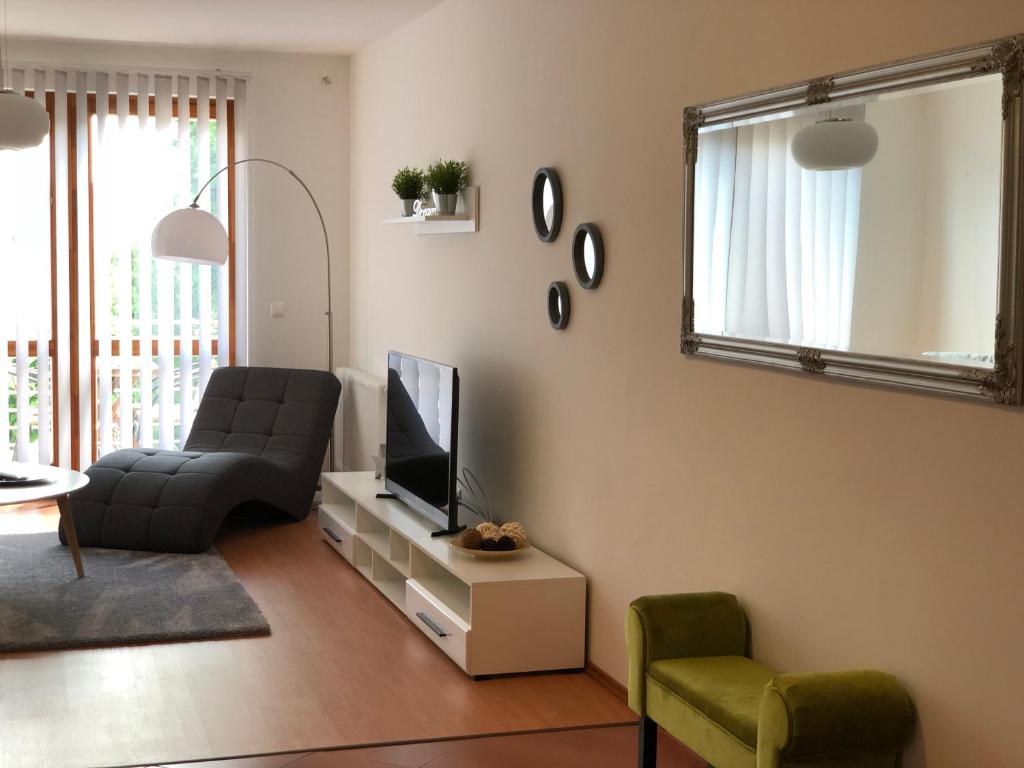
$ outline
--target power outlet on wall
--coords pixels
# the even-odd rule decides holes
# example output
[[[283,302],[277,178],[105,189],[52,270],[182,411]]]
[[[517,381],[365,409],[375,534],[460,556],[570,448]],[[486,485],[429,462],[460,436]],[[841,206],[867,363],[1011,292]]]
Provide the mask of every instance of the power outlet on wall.
[[[272,318],[277,318],[284,317],[286,313],[286,307],[284,302],[272,302],[270,305],[270,314]]]

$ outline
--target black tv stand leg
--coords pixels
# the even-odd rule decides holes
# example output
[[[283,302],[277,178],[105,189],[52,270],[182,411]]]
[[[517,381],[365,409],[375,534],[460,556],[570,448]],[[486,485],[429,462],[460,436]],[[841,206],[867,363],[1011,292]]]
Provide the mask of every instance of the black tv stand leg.
[[[646,716],[642,716],[638,722],[638,768],[656,768],[658,726],[654,720]]]
[[[431,532],[431,537],[434,538],[458,534],[466,529],[466,525],[460,525],[453,529],[443,529]]]
[[[377,493],[375,497],[378,499],[395,499],[399,498],[394,494],[385,492]]]

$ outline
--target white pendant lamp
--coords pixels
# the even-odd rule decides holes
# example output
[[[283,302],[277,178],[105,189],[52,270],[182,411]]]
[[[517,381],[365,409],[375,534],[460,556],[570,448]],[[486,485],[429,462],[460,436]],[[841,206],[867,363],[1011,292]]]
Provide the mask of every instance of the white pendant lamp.
[[[862,167],[872,160],[878,150],[878,135],[874,127],[865,122],[843,118],[829,118],[801,128],[793,137],[791,151],[795,162],[804,169],[818,171],[843,170]]]
[[[0,150],[17,150],[39,146],[48,135],[50,128],[49,116],[44,107],[35,100],[9,90],[0,90]]]
[[[152,253],[157,258],[193,264],[224,265],[228,256],[228,236],[219,220],[193,203],[190,207],[173,211],[160,220],[153,232],[151,240]]]
[[[9,62],[4,56],[10,57],[6,43],[0,51],[0,150],[16,150],[34,147],[42,143],[49,133],[50,125],[49,115],[43,105],[35,100],[19,94],[6,87],[6,80],[9,69]],[[7,35],[6,12],[6,0],[4,0],[4,26],[3,35],[5,44]]]

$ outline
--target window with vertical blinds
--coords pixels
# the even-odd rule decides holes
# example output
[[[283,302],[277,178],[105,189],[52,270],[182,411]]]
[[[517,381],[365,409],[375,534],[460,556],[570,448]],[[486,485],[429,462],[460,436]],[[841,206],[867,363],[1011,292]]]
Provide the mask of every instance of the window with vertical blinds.
[[[245,256],[244,181],[241,169],[221,175],[198,202],[221,220],[229,234],[230,254],[224,267],[198,266],[152,259],[150,234],[162,215],[189,204],[201,185],[221,167],[244,155],[246,82],[243,78],[186,74],[94,72],[15,68],[14,86],[45,104],[51,116],[51,137],[39,149],[0,153],[0,176],[19,180],[0,186],[0,347],[5,347],[6,417],[0,425],[0,458],[83,467],[109,451],[131,447],[178,448],[190,429],[193,414],[213,368],[234,363],[242,315],[236,308]]]

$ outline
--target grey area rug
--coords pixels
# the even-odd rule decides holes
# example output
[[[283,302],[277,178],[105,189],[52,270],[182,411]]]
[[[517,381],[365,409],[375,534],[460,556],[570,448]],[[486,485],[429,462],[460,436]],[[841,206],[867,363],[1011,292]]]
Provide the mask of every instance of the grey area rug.
[[[56,533],[0,535],[0,651],[51,649],[141,642],[191,640],[233,636],[269,634],[270,628],[259,608],[218,552],[212,550],[196,556],[93,548],[82,549],[85,577],[78,580],[69,549],[59,543]]]

